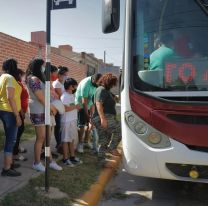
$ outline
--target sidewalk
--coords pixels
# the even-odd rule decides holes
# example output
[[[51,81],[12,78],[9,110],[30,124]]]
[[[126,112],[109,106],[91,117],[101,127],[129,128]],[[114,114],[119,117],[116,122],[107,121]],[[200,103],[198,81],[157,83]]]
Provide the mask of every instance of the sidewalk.
[[[0,200],[2,200],[7,194],[19,189],[20,188],[27,184],[29,180],[42,174],[42,173],[38,172],[33,169],[32,170],[33,158],[33,154],[34,138],[30,140],[21,144],[22,147],[27,148],[28,152],[23,155],[29,159],[26,161],[20,161],[21,167],[16,170],[20,171],[23,175],[19,177],[4,177],[0,176]],[[86,206],[95,206],[99,205],[99,202],[102,196],[104,190],[106,186],[113,176],[117,170],[121,161],[122,157],[116,157],[116,156],[111,158],[108,164],[108,167],[103,169],[100,174],[97,180],[94,184],[92,184],[89,190],[85,192],[83,196],[74,203],[74,206],[81,206],[79,205]],[[0,169],[2,169],[3,163],[3,152],[0,152]],[[51,148],[54,148],[55,143],[55,139],[54,141]]]
[[[27,153],[23,155],[29,159],[26,161],[21,161],[17,162],[20,163],[21,167],[16,170],[19,171],[23,174],[19,177],[2,177],[0,174],[0,200],[2,200],[7,194],[19,189],[20,188],[27,184],[29,180],[42,174],[43,174],[32,169],[33,159],[34,144],[35,138],[31,139],[31,140],[21,143],[21,146],[27,149]],[[108,165],[109,167],[102,170],[97,180],[94,184],[92,184],[89,190],[85,192],[83,196],[78,200],[76,202],[74,205],[78,206],[82,205],[89,206],[95,206],[99,205],[99,202],[101,198],[106,185],[110,180],[116,172],[122,159],[121,157],[112,157],[111,160]],[[3,165],[3,152],[0,152],[0,170],[2,169]],[[52,150],[52,152],[55,145],[55,138],[52,138],[51,146]],[[120,111],[120,105],[117,105],[117,110],[119,114]],[[121,147],[120,150],[122,151]]]
[[[32,170],[33,159],[34,143],[35,139],[34,138],[30,140],[22,143],[21,146],[27,149],[27,153],[26,153],[23,155],[29,159],[26,161],[16,161],[16,163],[20,163],[21,165],[21,167],[16,170],[22,173],[23,174],[19,177],[2,177],[0,174],[0,199],[3,199],[5,195],[18,189],[27,184],[30,179],[38,176],[43,173],[39,172],[38,172],[33,169]],[[0,152],[0,170],[2,170],[3,164],[3,152]],[[52,148],[54,148],[53,143],[52,141]]]

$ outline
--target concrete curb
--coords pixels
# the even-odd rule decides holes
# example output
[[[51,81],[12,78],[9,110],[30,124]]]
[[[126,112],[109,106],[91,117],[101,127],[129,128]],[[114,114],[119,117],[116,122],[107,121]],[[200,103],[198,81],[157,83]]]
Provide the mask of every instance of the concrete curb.
[[[104,169],[102,170],[100,175],[99,176],[97,181],[90,187],[89,191],[86,192],[74,205],[75,206],[79,206],[77,205],[84,206],[97,206],[100,200],[106,185],[111,179],[115,173],[121,162],[122,158],[122,156],[115,156],[111,158]]]

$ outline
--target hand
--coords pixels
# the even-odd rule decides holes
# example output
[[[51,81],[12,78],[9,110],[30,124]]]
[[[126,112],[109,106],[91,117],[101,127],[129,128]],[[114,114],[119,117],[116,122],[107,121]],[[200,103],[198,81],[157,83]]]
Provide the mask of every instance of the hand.
[[[76,106],[75,104],[75,108],[78,110],[82,108],[81,107],[78,103]]]
[[[105,130],[108,126],[107,121],[105,117],[101,118],[101,128],[102,126]]]
[[[119,100],[119,96],[115,95],[114,100],[115,98],[116,103],[119,103],[120,99]]]
[[[89,125],[92,129],[94,126],[94,125],[92,121],[92,117],[90,117],[89,121]]]
[[[18,116],[17,114],[16,119],[16,126],[19,127],[22,125],[22,121],[19,114]]]
[[[56,115],[57,111],[57,109],[52,105],[50,105],[51,114],[54,115]]]
[[[20,113],[20,114],[23,120],[24,118],[25,120],[25,114],[22,110]]]

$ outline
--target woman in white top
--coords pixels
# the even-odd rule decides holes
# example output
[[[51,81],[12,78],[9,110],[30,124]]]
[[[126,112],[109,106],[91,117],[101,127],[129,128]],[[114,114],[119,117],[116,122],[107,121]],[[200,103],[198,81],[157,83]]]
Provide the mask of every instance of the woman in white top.
[[[53,87],[59,98],[59,100],[61,96],[65,90],[64,87],[64,82],[68,77],[69,73],[69,69],[66,67],[59,66],[58,69],[57,73],[58,77],[52,84]],[[55,126],[54,130],[54,134],[56,141],[56,147],[59,153],[60,152],[62,151],[61,142],[61,133],[60,129],[61,125],[61,121],[60,120],[61,118],[59,113],[58,112],[55,116],[56,125]]]
[[[66,67],[59,66],[58,69],[58,73],[57,71],[58,77],[53,83],[52,82],[53,87],[58,95],[59,95],[59,99],[65,90],[64,87],[64,82],[68,77],[69,73],[69,69]]]

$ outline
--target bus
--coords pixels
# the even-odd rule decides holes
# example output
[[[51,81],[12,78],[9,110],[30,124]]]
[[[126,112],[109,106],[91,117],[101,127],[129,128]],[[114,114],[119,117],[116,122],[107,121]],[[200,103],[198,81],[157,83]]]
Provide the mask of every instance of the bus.
[[[121,113],[123,157],[124,166],[127,172],[134,175],[175,180],[201,182],[208,183],[208,43],[207,39],[208,35],[208,0],[125,0],[124,47],[121,86]],[[120,4],[119,0],[103,0],[102,11],[102,27],[104,33],[109,33],[114,32],[119,29],[120,9]]]

